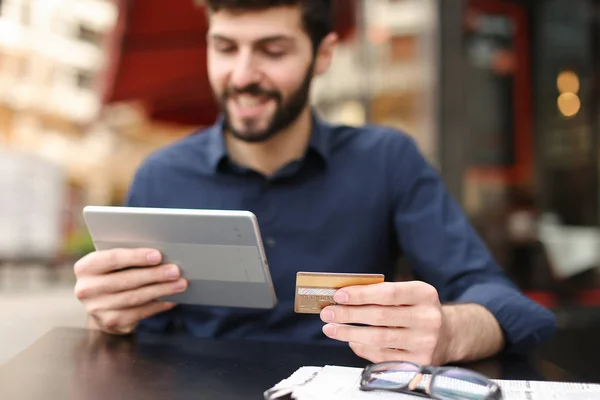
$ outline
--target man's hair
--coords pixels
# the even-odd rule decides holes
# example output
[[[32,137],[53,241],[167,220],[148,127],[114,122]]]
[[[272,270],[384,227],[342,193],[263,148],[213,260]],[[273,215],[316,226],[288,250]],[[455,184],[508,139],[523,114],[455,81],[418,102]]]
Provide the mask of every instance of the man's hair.
[[[274,7],[287,6],[299,6],[302,13],[302,23],[304,29],[311,39],[313,45],[313,49],[316,51],[324,38],[333,30],[332,0],[205,0],[202,2],[206,5],[209,12],[216,12],[222,10],[235,12],[254,11],[259,11]]]

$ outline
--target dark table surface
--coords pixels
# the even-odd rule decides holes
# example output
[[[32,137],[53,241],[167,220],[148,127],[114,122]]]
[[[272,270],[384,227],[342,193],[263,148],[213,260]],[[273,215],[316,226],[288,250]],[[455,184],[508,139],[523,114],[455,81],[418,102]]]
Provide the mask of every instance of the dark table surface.
[[[115,337],[84,329],[56,328],[45,335],[16,357],[0,367],[0,399],[90,400],[95,399],[173,399],[222,399],[261,398],[264,391],[288,376],[301,366],[341,365],[363,367],[367,362],[355,356],[347,347],[247,342],[236,342],[204,340],[183,336],[139,334],[127,337]],[[600,382],[600,329],[561,332],[537,354],[526,360],[492,359],[467,366],[493,378]]]

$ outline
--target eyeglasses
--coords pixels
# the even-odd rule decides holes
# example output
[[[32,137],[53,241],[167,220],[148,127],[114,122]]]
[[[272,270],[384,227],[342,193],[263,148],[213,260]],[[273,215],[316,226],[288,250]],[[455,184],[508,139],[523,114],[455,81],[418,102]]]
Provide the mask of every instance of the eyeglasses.
[[[443,367],[423,366],[409,362],[384,362],[370,365],[363,370],[360,383],[360,389],[366,391],[383,390],[404,393],[437,400],[502,400],[502,391],[498,384],[484,376],[470,370],[454,367]]]

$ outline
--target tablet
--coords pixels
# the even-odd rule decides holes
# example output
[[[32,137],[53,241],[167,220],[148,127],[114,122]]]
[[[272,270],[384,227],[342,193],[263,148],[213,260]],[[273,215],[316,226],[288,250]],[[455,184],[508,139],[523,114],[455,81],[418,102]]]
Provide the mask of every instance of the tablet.
[[[172,263],[178,265],[184,278],[189,282],[187,291],[166,297],[161,300],[185,304],[255,308],[273,308],[277,302],[256,216],[248,211],[175,209],[99,206],[86,206],[83,210],[84,220],[96,249],[101,250],[116,248],[155,248],[163,254],[163,263]]]

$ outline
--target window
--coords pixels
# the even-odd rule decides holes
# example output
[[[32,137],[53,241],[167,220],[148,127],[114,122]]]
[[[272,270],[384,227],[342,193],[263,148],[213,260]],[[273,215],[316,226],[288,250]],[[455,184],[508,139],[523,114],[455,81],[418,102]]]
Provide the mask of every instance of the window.
[[[77,38],[98,47],[102,45],[103,37],[101,34],[85,26],[80,24],[77,31]]]
[[[76,83],[78,88],[88,90],[94,90],[96,83],[96,76],[92,73],[87,71],[81,70],[76,71]]]

